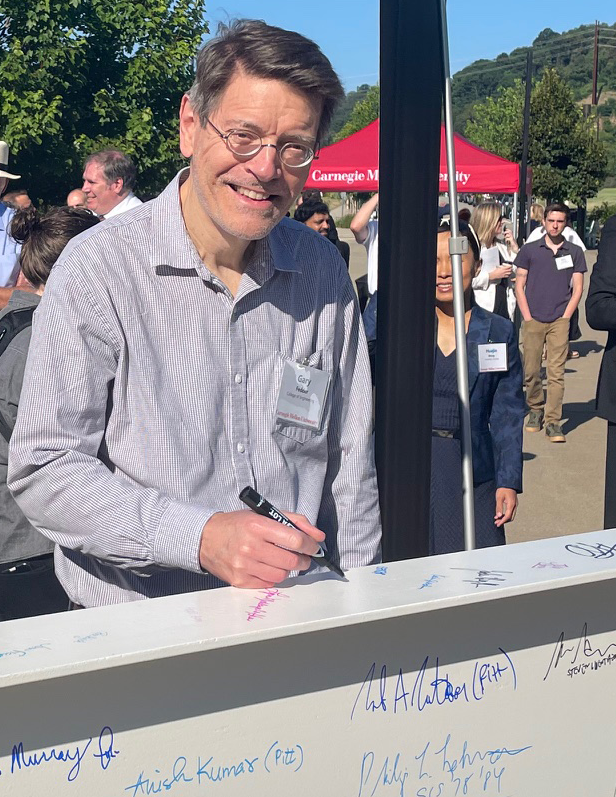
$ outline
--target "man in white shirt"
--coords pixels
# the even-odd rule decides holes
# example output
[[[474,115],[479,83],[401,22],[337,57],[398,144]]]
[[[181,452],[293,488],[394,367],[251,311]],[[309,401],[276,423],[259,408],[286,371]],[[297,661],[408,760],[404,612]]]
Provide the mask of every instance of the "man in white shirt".
[[[107,219],[143,204],[132,192],[136,182],[136,169],[131,159],[119,150],[103,150],[89,156],[84,165],[83,180],[83,191],[87,197],[87,207],[99,217]]]
[[[579,246],[585,253],[586,247],[583,241],[571,226],[567,225],[562,233],[563,238],[569,242]],[[543,225],[538,225],[530,234],[525,243],[530,243],[539,240],[545,236],[547,231]]]
[[[379,196],[377,192],[366,202],[362,206],[352,220],[350,228],[354,235],[357,242],[364,245],[367,251],[368,265],[367,263],[368,290],[371,297],[378,289],[378,221],[370,219],[378,205]]]

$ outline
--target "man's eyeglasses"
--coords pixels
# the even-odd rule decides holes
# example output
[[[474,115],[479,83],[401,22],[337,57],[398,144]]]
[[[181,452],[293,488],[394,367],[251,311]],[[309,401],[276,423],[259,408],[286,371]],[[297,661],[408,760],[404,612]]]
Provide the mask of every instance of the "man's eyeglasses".
[[[307,165],[317,157],[313,149],[307,145],[299,142],[288,142],[280,146],[272,144],[264,144],[260,136],[252,131],[240,129],[232,130],[227,133],[222,133],[208,118],[207,121],[224,142],[229,150],[237,156],[249,158],[254,156],[265,147],[272,147],[276,149],[282,163],[286,166],[292,168],[299,168]]]

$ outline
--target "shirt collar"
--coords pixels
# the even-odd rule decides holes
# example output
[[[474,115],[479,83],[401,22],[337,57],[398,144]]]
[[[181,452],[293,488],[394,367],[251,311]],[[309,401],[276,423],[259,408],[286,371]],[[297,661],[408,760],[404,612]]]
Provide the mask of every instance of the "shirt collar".
[[[563,237],[563,241],[559,247],[557,251],[563,251],[570,252],[570,243],[567,239]],[[553,250],[547,245],[547,232],[540,240],[540,245],[547,249],[553,254]]]
[[[188,167],[179,172],[176,176],[157,198],[152,201],[152,231],[151,264],[153,268],[162,264],[185,269],[196,269],[202,276],[209,275],[203,264],[191,239],[187,232],[181,210],[179,190],[189,173]],[[257,241],[255,249],[246,269],[246,273],[260,286],[273,276],[274,271],[302,272],[297,259],[299,238],[294,228],[296,223],[285,218],[264,238]]]
[[[103,216],[106,219],[108,219],[123,212],[127,203],[134,197],[134,193],[131,190],[122,200]]]

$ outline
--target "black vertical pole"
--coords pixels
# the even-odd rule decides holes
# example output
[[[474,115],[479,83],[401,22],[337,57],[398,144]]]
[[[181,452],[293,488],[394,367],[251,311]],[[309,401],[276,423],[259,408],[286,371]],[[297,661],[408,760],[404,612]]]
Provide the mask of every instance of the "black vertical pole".
[[[376,385],[376,454],[383,528],[383,551],[386,562],[428,554],[429,519],[436,240],[443,73],[440,13],[440,0],[425,0],[419,4],[407,0],[381,0],[381,100],[379,222],[379,266]]]
[[[529,136],[530,114],[530,105],[532,82],[532,68],[533,64],[532,49],[529,49],[527,56],[525,96],[523,131],[523,135],[522,158],[520,170],[520,184],[519,188],[520,196],[520,209],[519,222],[518,245],[522,245],[526,236],[526,196],[527,192],[526,188],[528,164]]]

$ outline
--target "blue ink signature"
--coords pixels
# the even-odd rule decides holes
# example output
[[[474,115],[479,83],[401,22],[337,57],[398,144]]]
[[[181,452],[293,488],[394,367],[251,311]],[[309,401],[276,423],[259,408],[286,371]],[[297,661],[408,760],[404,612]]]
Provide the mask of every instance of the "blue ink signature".
[[[193,777],[187,777],[184,773],[187,763],[187,759],[181,755],[174,762],[170,778],[157,778],[151,779],[144,776],[144,771],[142,770],[136,782],[123,790],[128,791],[132,791],[132,797],[136,797],[137,794],[143,794],[147,795],[160,792],[164,789],[168,792],[174,784],[181,783],[189,783],[193,781]],[[155,772],[160,776],[160,771],[155,768]]]
[[[565,631],[561,632],[558,638],[548,667],[543,679],[545,681],[553,670],[558,666],[559,662],[570,654],[573,654],[569,664],[576,665],[579,659],[580,654],[587,658],[593,658],[597,657],[602,660],[609,657],[608,653],[611,649],[616,653],[616,643],[609,644],[606,648],[602,649],[598,647],[594,648],[588,636],[588,624],[584,623],[577,643],[570,647],[565,647]],[[586,667],[581,667],[580,671],[585,672]],[[578,674],[576,671],[568,674]]]
[[[408,769],[405,767],[403,772],[400,763],[401,754],[397,753],[393,761],[393,766],[390,765],[389,756],[387,756],[375,779],[373,788],[370,794],[372,796],[380,785],[389,786],[399,784],[399,791],[400,797],[404,797],[404,792],[406,780],[409,776]],[[368,783],[370,779],[374,765],[375,757],[374,751],[364,753],[361,766],[360,777],[360,784],[358,797],[362,797],[363,789]]]
[[[419,589],[422,589],[431,587],[438,582],[439,579],[445,578],[445,576],[434,574],[420,586]]]
[[[303,747],[299,744],[288,746],[274,740],[263,757],[245,758],[231,764],[215,762],[214,755],[204,760],[199,754],[194,762],[188,760],[186,756],[178,756],[171,767],[171,771],[167,774],[155,767],[153,775],[146,776],[144,770],[141,771],[135,782],[123,789],[132,797],[154,794],[171,790],[176,786],[188,784],[194,782],[198,785],[236,779],[242,776],[247,776],[259,771],[259,765],[268,773],[285,768],[295,773],[302,767],[304,760]]]
[[[43,643],[35,645],[22,649],[17,649],[6,651],[0,652],[0,658],[4,658],[13,656],[16,657],[23,657],[33,651],[40,650],[50,650],[51,648],[50,643]]]
[[[416,676],[411,693],[406,689],[402,667],[398,670],[392,694],[388,694],[387,665],[382,665],[378,677],[376,675],[376,662],[372,663],[355,699],[350,716],[352,721],[359,704],[368,713],[393,711],[394,715],[400,711],[408,712],[409,707],[422,711],[431,706],[440,706],[460,700],[464,702],[480,701],[485,697],[488,687],[500,684],[506,678],[510,678],[512,689],[517,690],[517,677],[513,661],[503,648],[498,648],[503,658],[498,657],[495,662],[474,662],[472,677],[455,684],[450,680],[447,673],[442,678],[439,657],[435,659],[434,675],[431,680],[427,673],[430,657],[426,656]],[[363,703],[359,703],[363,696]]]
[[[49,751],[30,753],[25,753],[23,741],[12,746],[10,774],[32,767],[37,767],[41,765],[56,762],[74,762],[67,775],[67,780],[72,783],[80,774],[82,762],[92,743],[92,736],[83,747],[76,744],[72,750],[70,746],[63,748],[53,748]],[[102,769],[106,770],[114,757],[118,757],[119,751],[114,748],[113,732],[109,726],[104,726],[100,733],[98,741],[98,752],[93,752],[93,758],[98,759]]]
[[[564,549],[571,553],[582,556],[599,559],[613,558],[616,554],[616,545],[610,546],[601,543],[597,544],[577,543],[579,544],[567,544]]]
[[[473,749],[466,740],[461,747],[455,746],[449,733],[442,746],[430,741],[426,743],[422,751],[416,755],[396,751],[379,760],[373,751],[364,752],[361,762],[358,797],[374,797],[375,793],[385,791],[389,794],[395,793],[402,797],[410,791],[417,797],[456,797],[460,795],[486,793],[502,794],[504,772],[512,759],[531,749],[531,745],[517,748],[502,746],[484,750]],[[427,780],[429,784],[416,790],[417,784]]]
[[[104,631],[97,631],[84,636],[74,636],[74,641],[77,643],[85,643],[101,637],[107,637],[108,633]]]
[[[378,566],[373,572],[378,575],[386,575],[387,573],[387,567],[382,566]]]
[[[295,773],[302,767],[304,760],[304,754],[302,746],[298,744],[294,747],[281,747],[276,740],[270,747],[264,758],[264,768],[269,773],[272,767],[291,767]]]

